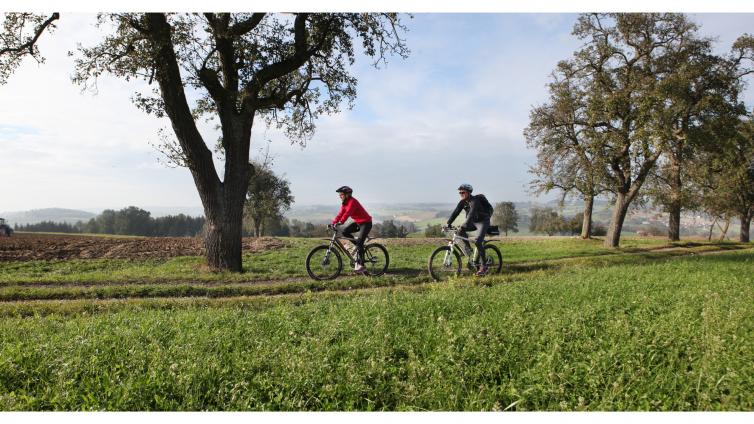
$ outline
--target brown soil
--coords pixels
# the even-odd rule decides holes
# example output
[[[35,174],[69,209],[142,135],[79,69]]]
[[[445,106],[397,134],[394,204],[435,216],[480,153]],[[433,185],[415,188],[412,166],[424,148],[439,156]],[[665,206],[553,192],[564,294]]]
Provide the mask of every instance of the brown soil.
[[[167,258],[181,256],[203,256],[202,242],[199,238],[177,237],[111,237],[47,234],[14,233],[13,237],[0,237],[0,261],[55,260],[110,258],[143,259],[154,258]],[[269,237],[243,238],[243,252],[248,253],[283,248],[287,244],[280,239]]]

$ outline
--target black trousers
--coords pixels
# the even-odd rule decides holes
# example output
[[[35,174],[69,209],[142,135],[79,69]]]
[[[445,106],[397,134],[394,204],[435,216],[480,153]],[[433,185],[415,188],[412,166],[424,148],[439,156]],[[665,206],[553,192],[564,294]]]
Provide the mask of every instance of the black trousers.
[[[479,253],[480,264],[484,264],[486,261],[486,256],[484,246],[484,238],[490,225],[490,220],[488,219],[481,222],[474,222],[473,225],[477,231],[475,240],[475,244]],[[466,230],[460,229],[458,234],[463,237],[468,237]],[[464,239],[464,242],[471,251],[470,243]],[[470,227],[469,231],[473,231],[474,229]]]
[[[363,247],[367,237],[372,228],[372,221],[360,224],[353,222],[341,230],[341,233],[346,237],[353,238],[353,242],[357,248],[357,263],[363,265]]]

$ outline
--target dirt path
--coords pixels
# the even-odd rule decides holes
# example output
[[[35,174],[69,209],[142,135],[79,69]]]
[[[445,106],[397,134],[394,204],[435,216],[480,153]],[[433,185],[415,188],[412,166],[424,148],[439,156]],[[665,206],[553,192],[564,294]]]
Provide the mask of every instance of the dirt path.
[[[611,258],[618,260],[635,256],[643,256],[659,260],[677,257],[717,254],[733,251],[754,250],[754,245],[749,246],[731,245],[706,246],[715,248],[715,250],[689,250],[706,245],[670,246],[666,248],[651,248],[611,254],[602,254],[507,263],[502,276],[506,281],[517,281],[525,278],[527,274],[535,272],[556,272],[570,263]],[[304,283],[327,285],[327,281],[317,282],[306,276],[275,279],[247,280],[170,280],[166,279],[156,280],[131,280],[96,282],[81,281],[48,283],[44,282],[30,282],[0,285],[0,289],[18,289],[22,290],[66,288],[87,289],[133,286],[164,286],[179,285],[210,288],[215,287],[279,287]],[[431,281],[426,269],[418,269],[413,272],[388,272],[384,277],[394,277],[383,286],[377,283],[377,288],[396,287],[395,277],[406,277],[406,285],[410,286]],[[356,276],[349,274],[338,277],[335,281],[343,281]],[[340,291],[345,289],[337,288],[325,288],[320,291]],[[270,296],[270,294],[261,294],[253,296]],[[62,301],[71,301],[76,299],[61,300]]]

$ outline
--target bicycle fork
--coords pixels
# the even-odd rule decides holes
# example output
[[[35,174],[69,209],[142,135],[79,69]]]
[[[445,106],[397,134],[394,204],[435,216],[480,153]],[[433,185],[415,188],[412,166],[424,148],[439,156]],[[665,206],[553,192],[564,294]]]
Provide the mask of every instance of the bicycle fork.
[[[453,234],[453,238],[448,244],[449,249],[445,254],[443,265],[446,267],[452,267],[452,257],[454,249],[454,246],[458,244],[457,241],[457,234]],[[461,248],[464,256],[469,256],[469,253],[465,249]]]
[[[332,252],[334,245],[334,237],[330,242],[329,246],[325,255],[322,261],[322,266],[328,266],[330,263],[330,256]]]

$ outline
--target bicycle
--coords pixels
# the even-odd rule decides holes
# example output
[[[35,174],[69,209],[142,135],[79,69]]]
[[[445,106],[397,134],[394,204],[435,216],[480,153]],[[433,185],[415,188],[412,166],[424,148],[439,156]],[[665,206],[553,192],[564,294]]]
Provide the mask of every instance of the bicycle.
[[[334,226],[328,224],[328,229],[334,232],[332,237],[323,240],[329,241],[329,245],[320,245],[313,248],[306,257],[306,269],[309,276],[316,280],[332,280],[339,276],[343,268],[343,260],[341,255],[345,255],[349,259],[351,267],[355,266],[356,260],[354,251],[353,255],[343,244],[340,240],[354,240],[353,238],[341,236]],[[367,243],[374,239],[367,236],[364,247],[364,258],[365,274],[369,276],[379,276],[385,273],[389,264],[389,256],[386,248],[379,243]]]
[[[476,271],[478,267],[478,250],[476,245],[472,251],[467,251],[466,246],[460,247],[464,240],[469,242],[469,238],[458,235],[458,227],[448,226],[450,227],[443,227],[443,232],[452,234],[446,246],[438,247],[431,255],[428,262],[428,266],[429,272],[433,279],[437,281],[443,280],[452,276],[458,276],[461,274],[462,264],[461,257],[468,257],[467,266],[472,271]],[[491,240],[485,240],[484,245],[486,255],[486,262],[488,269],[488,273],[500,273],[502,269],[502,255],[499,249],[493,244]],[[499,231],[497,226],[490,226],[487,232],[488,235],[499,235]]]

